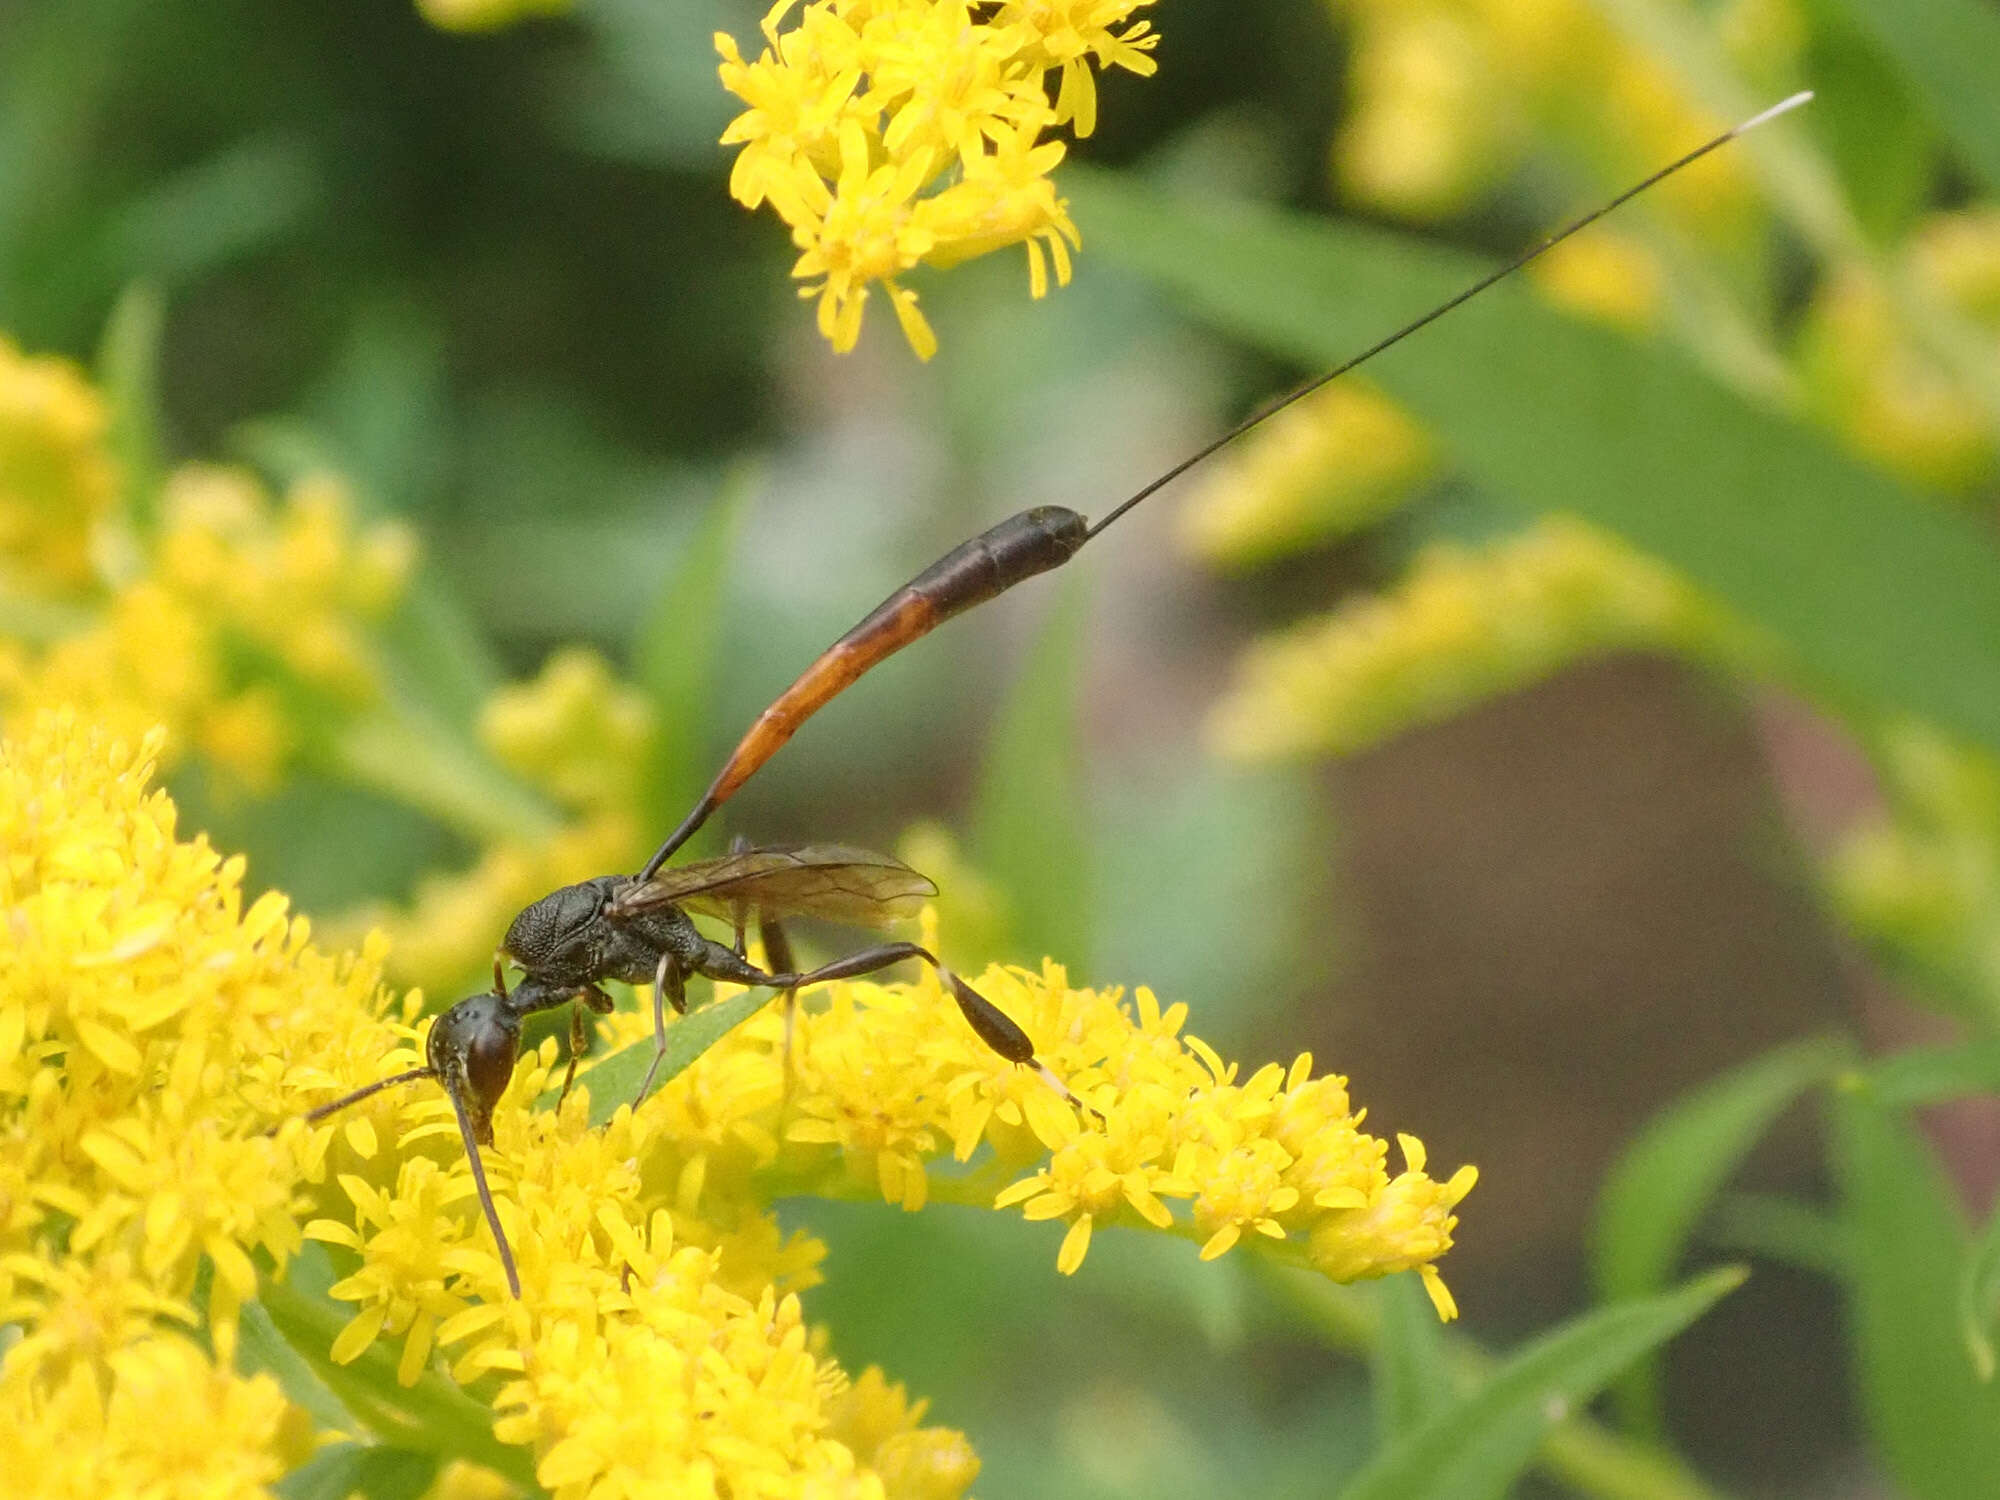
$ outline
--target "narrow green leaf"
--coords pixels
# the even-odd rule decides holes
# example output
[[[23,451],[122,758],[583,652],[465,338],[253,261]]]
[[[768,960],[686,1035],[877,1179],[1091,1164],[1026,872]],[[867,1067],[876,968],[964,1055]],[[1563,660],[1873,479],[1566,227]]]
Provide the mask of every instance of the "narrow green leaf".
[[[1954,1500],[1989,1492],[2000,1467],[2000,1388],[1981,1383],[1965,1346],[1960,1321],[1960,1284],[1966,1261],[1966,1234],[1951,1188],[1928,1145],[1905,1118],[1860,1092],[1840,1091],[1833,1096],[1835,1165],[1854,1250],[1854,1273],[1846,1290],[1861,1402],[1876,1451],[1899,1486],[1915,1500]]]
[[[1979,1380],[1991,1384],[1996,1374],[1995,1329],[2000,1323],[2000,1204],[1996,1206],[1967,1257],[1960,1281],[1959,1313],[1962,1335]]]
[[[1989,191],[2000,190],[2000,91],[1993,83],[2000,75],[2000,12],[1986,0],[1846,0],[1853,23],[1873,36],[1902,70],[1942,130],[1952,139],[1964,164],[1982,179]]]
[[[743,464],[730,472],[669,577],[662,578],[655,603],[631,644],[636,678],[651,698],[657,729],[646,783],[652,821],[663,831],[673,826],[701,794],[716,766],[710,763],[715,753],[710,736],[724,596],[741,521],[761,480],[758,469]]]
[[[1434,426],[1464,469],[1514,506],[1572,512],[1621,533],[1789,644],[1799,665],[1829,689],[1876,708],[1898,707],[2000,750],[2000,549],[1969,515],[1923,503],[1819,434],[1722,388],[1674,348],[1637,342],[1554,312],[1520,288],[1500,285],[1370,364],[1369,376]],[[1182,294],[1199,314],[1271,351],[1322,369],[1471,284],[1483,267],[1465,256],[1380,230],[1240,204],[1187,204],[1111,174],[1071,169],[1065,186],[1094,249]]]
[[[1665,1294],[1606,1307],[1584,1315],[1535,1340],[1506,1361],[1481,1389],[1443,1408],[1393,1443],[1341,1492],[1342,1500],[1478,1500],[1503,1495],[1551,1433],[1623,1368],[1679,1333],[1743,1280],[1742,1271],[1723,1268]]]
[[[154,183],[115,211],[105,234],[104,253],[111,270],[119,278],[144,276],[170,286],[184,284],[293,234],[324,198],[324,186],[311,149],[303,140],[272,131],[228,146],[198,163]]]
[[[652,1086],[657,1089],[678,1075],[730,1031],[777,998],[771,991],[751,990],[695,1009],[668,1025],[666,1052]],[[648,1038],[607,1056],[579,1078],[579,1085],[588,1083],[590,1091],[589,1121],[594,1127],[606,1123],[620,1106],[631,1101],[654,1058],[654,1042]],[[539,1108],[554,1108],[560,1094],[559,1084],[545,1091],[536,1102]]]
[[[1370,1359],[1378,1441],[1385,1448],[1423,1424],[1450,1403],[1454,1390],[1447,1362],[1444,1328],[1417,1274],[1402,1274],[1384,1278],[1373,1290],[1380,1308],[1380,1323]]]
[[[1800,76],[1810,80],[1816,95],[1810,117],[1811,134],[1828,149],[1855,216],[1879,245],[1895,245],[1929,204],[1936,175],[1938,132],[1915,101],[1900,69],[1848,14],[1848,0],[1808,0],[1808,44],[1799,64]]]
[[[254,1300],[243,1305],[239,1314],[238,1365],[244,1374],[268,1373],[277,1379],[288,1400],[305,1411],[318,1429],[325,1431],[355,1431],[358,1420],[307,1361],[282,1337],[262,1303]]]
[[[368,1500],[417,1500],[435,1481],[440,1465],[436,1454],[407,1449],[342,1442],[321,1451],[275,1486],[280,1500],[346,1500],[357,1492]]]
[[[104,330],[98,351],[97,371],[110,411],[110,447],[118,462],[126,509],[143,532],[152,525],[164,460],[158,375],[166,306],[158,288],[143,282],[129,286],[115,303]]]
[[[1721,1076],[1675,1103],[1651,1122],[1615,1164],[1600,1195],[1592,1239],[1593,1280],[1598,1295],[1607,1302],[1650,1294],[1667,1285],[1704,1209],[1773,1120],[1803,1091],[1841,1065],[1846,1050],[1826,1041],[1809,1041],[1779,1049]],[[1656,1434],[1662,1426],[1656,1372],[1641,1368],[1620,1384],[1619,1400],[1629,1425]]]
[[[350,1364],[335,1365],[328,1354],[334,1339],[352,1316],[350,1308],[327,1298],[333,1274],[323,1249],[315,1244],[294,1257],[286,1281],[264,1281],[258,1295],[276,1332],[356,1417],[390,1445],[468,1459],[493,1469],[535,1495],[533,1455],[525,1448],[500,1443],[492,1434],[493,1412],[431,1367],[412,1386],[400,1386],[395,1374],[400,1352],[393,1341],[377,1341]]]
[[[1090,815],[1082,784],[1081,731],[1076,704],[1087,614],[1080,574],[1058,579],[1054,606],[1022,662],[1014,683],[995,720],[975,796],[971,853],[976,867],[1006,892],[1011,947],[1025,957],[1052,955],[1081,970],[1090,962],[1092,933]]]
[[[1984,1038],[1967,1043],[1910,1048],[1867,1063],[1857,1082],[1879,1104],[1895,1107],[1940,1103],[1972,1095],[2000,1094],[2000,1038]]]
[[[1845,1223],[1819,1207],[1776,1194],[1728,1193],[1718,1198],[1703,1235],[1704,1244],[1735,1254],[1750,1254],[1838,1281],[1852,1274],[1853,1258]]]
[[[329,773],[391,796],[478,841],[534,837],[552,830],[558,820],[549,805],[450,730],[421,713],[401,714],[385,710],[364,714],[337,726],[323,752]]]

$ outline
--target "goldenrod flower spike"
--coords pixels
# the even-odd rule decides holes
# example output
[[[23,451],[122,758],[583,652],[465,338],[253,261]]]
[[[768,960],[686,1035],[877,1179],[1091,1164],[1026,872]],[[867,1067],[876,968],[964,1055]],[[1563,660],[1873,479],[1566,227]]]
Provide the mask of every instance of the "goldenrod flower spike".
[[[731,173],[731,195],[753,210],[768,202],[789,227],[801,254],[793,269],[805,298],[816,300],[819,331],[840,352],[855,346],[870,291],[881,285],[913,350],[927,360],[938,344],[912,290],[898,279],[919,265],[942,267],[1015,243],[1025,246],[1033,296],[1045,294],[1051,257],[1059,284],[1066,283],[1077,233],[1049,178],[1064,150],[1048,133],[1065,125],[1079,137],[1095,128],[1094,65],[1151,73],[1156,35],[1131,15],[1151,0],[1041,0],[982,8],[961,0],[814,0],[784,29],[797,4],[784,0],[763,18],[764,52],[749,62],[728,35],[716,36],[722,85],[747,105],[720,139],[740,148]]]

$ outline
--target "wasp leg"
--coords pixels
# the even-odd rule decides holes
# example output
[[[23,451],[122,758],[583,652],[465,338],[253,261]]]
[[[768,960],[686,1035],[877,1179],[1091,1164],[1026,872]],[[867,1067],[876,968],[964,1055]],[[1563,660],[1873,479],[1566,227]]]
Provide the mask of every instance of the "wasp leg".
[[[559,1112],[572,1086],[580,1058],[588,1053],[592,1037],[583,1018],[584,1007],[599,1015],[608,1014],[615,1008],[613,999],[599,987],[592,985],[584,988],[571,1001],[568,1064],[557,1107]]]
[[[635,1110],[647,1096],[664,1058],[667,1045],[665,1006],[670,1003],[677,1015],[686,1013],[684,973],[680,963],[671,951],[662,951],[655,974],[653,997],[653,1011],[655,1023],[655,1052],[653,1060],[632,1103]]]
[[[966,1021],[989,1048],[1008,1061],[1034,1068],[1066,1102],[1095,1114],[1035,1055],[1032,1041],[1016,1023],[922,946],[908,942],[883,943],[845,956],[806,972],[763,973],[718,943],[709,942],[694,968],[712,978],[791,991],[822,982],[868,975],[910,958],[929,964],[952,995]]]
[[[775,973],[792,973],[795,969],[794,955],[780,921],[759,911],[757,926],[765,963]],[[789,1107],[794,1076],[793,1063],[795,1035],[798,1014],[797,987],[792,985],[783,991],[784,1021],[782,1060],[783,1091],[781,1097],[781,1111]]]
[[[739,958],[747,957],[746,939],[747,923],[750,912],[749,903],[739,900],[733,905],[733,936],[732,949]],[[729,851],[731,855],[741,854],[752,848],[751,842],[746,835],[738,834],[732,838]],[[788,962],[781,965],[766,949],[765,960],[767,966],[789,968]]]

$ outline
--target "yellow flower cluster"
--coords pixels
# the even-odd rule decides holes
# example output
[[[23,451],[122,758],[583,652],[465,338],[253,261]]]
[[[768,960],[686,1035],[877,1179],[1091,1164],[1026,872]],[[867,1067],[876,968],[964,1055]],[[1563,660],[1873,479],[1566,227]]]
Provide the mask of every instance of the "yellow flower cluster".
[[[1655,57],[1628,41],[1590,0],[1330,0],[1335,14],[1347,18],[1352,29],[1348,84],[1352,110],[1332,146],[1335,177],[1343,190],[1382,210],[1420,219],[1460,212],[1526,154],[1539,130],[1552,130],[1585,156],[1627,173],[1665,161],[1726,126],[1697,107]],[[1749,187],[1740,163],[1724,152],[1661,186],[1659,200],[1689,226],[1732,238],[1751,224]]]
[[[1914,344],[1903,316],[1878,278],[1850,266],[1824,280],[1801,328],[1800,348],[1807,392],[1816,411],[1867,456],[1903,474],[1954,494],[1978,493],[2000,470],[2000,448],[1985,403]],[[1994,364],[2000,367],[2000,208],[1985,207],[1931,217],[1902,247],[1903,275],[1927,296],[1958,313],[1983,337]]]
[[[1015,243],[1025,246],[1033,296],[1046,292],[1045,250],[1060,284],[1069,279],[1069,252],[1079,238],[1049,177],[1065,150],[1049,133],[1066,125],[1080,138],[1094,131],[1097,105],[1093,65],[1151,74],[1156,33],[1132,16],[1152,0],[812,0],[787,30],[779,29],[798,0],[780,0],[763,19],[764,51],[749,62],[728,35],[717,35],[722,85],[747,105],[721,139],[740,148],[731,175],[732,196],[752,210],[768,202],[788,226],[801,255],[793,270],[803,297],[817,298],[819,331],[841,352],[855,346],[870,288],[880,282],[913,349],[927,359],[938,345],[912,291],[897,280],[921,263],[942,268]],[[1053,101],[1046,79],[1057,74]]]
[[[1396,586],[1252,645],[1239,668],[1237,683],[1212,712],[1209,732],[1222,753],[1245,760],[1355,751],[1417,725],[1438,721],[1493,696],[1537,681],[1580,659],[1623,648],[1730,649],[1736,636],[1715,607],[1666,569],[1592,528],[1556,517],[1501,543],[1476,550],[1452,543],[1428,547]]]
[[[277,501],[251,476],[238,470],[190,464],[171,475],[159,496],[159,519],[86,625],[39,650],[0,656],[0,710],[16,721],[41,708],[71,705],[135,742],[155,723],[168,727],[166,753],[176,758],[197,749],[253,789],[271,785],[313,722],[330,722],[374,700],[380,673],[364,628],[398,602],[413,554],[412,536],[397,523],[357,526],[342,488],[327,478],[303,480]]]
[[[550,835],[509,837],[489,844],[469,870],[424,878],[409,908],[371,907],[342,922],[344,932],[382,928],[391,938],[390,976],[396,981],[440,991],[479,983],[513,914],[555,888],[619,869],[639,843],[639,785],[654,727],[643,695],[616,680],[600,656],[586,649],[567,649],[551,657],[536,680],[499,689],[481,713],[480,738],[499,761],[554,799],[572,816]]]
[[[1227,567],[1247,567],[1365,528],[1400,507],[1434,470],[1435,459],[1428,437],[1404,411],[1364,382],[1338,380],[1276,415],[1211,464],[1208,476],[1182,513],[1179,527],[1181,543],[1200,557]]]
[[[404,1337],[404,1378],[422,1374],[433,1346],[483,1334],[474,1366],[514,1372],[499,1401],[502,1439],[535,1446],[544,1482],[560,1496],[681,1493],[941,1498],[961,1494],[978,1467],[961,1436],[920,1426],[921,1411],[879,1377],[850,1384],[810,1339],[781,1280],[808,1281],[819,1250],[808,1241],[785,1242],[762,1207],[727,1229],[696,1219],[699,1183],[648,1177],[671,1117],[627,1115],[608,1133],[510,1106],[502,1145],[542,1132],[545,1152],[504,1152],[532,1303],[471,1300],[499,1285],[454,1128],[435,1129],[446,1103],[432,1090],[385,1096],[321,1126],[266,1130],[379,1071],[415,1033],[416,996],[385,1020],[378,941],[356,958],[321,956],[275,894],[244,907],[242,861],[176,838],[172,802],[146,786],[162,737],[135,747],[67,714],[45,714],[0,747],[0,901],[10,916],[0,996],[0,1318],[21,1331],[0,1359],[0,1429],[12,1494],[254,1496],[310,1454],[312,1434],[270,1377],[234,1373],[238,1310],[310,1235],[366,1250],[339,1292],[365,1306],[333,1351],[351,1358],[384,1329]],[[419,1123],[393,1152],[377,1132],[404,1111]],[[205,1309],[194,1298],[198,1269],[212,1268]]]
[[[32,594],[70,593],[87,588],[95,579],[92,551],[96,527],[117,502],[117,473],[103,445],[108,417],[94,390],[71,363],[53,357],[27,357],[10,341],[0,336],[0,591],[17,589]]]
[[[1890,800],[1889,814],[1854,831],[1830,862],[1829,879],[1840,905],[1859,930],[1881,946],[1893,960],[1942,982],[1931,988],[1956,1001],[1985,1026],[2000,1020],[2000,766],[1992,756],[1953,742],[1924,726],[1906,722],[1885,735],[1878,761]]]
[[[780,1228],[769,1205],[782,1192],[880,1196],[914,1209],[931,1198],[1022,1205],[1027,1218],[1068,1221],[1058,1265],[1074,1271],[1096,1227],[1121,1222],[1173,1229],[1218,1256],[1248,1233],[1342,1280],[1416,1269],[1451,1314],[1436,1268],[1474,1172],[1430,1180],[1420,1145],[1403,1137],[1404,1172],[1388,1172],[1385,1143],[1362,1132],[1343,1080],[1269,1066],[1246,1081],[1183,1028],[1185,1009],[1068,987],[1061,970],[987,970],[978,984],[1046,1044],[1043,1055],[1093,1107],[1084,1118],[1034,1074],[998,1060],[967,1030],[937,983],[829,985],[800,1027],[788,1086],[782,1018],[767,1009],[633,1111],[591,1129],[587,1080],[561,1112],[532,1110],[557,1064],[553,1042],[524,1058],[498,1111],[487,1164],[525,1293],[510,1299],[447,1102],[430,1084],[382,1093],[315,1125],[304,1111],[423,1056],[416,994],[393,1007],[378,984],[383,943],[339,960],[320,955],[275,894],[243,908],[242,863],[176,837],[172,803],[146,786],[161,735],[135,749],[70,714],[44,714],[0,751],[0,836],[13,947],[0,971],[0,1314],[23,1330],[0,1364],[9,1451],[60,1466],[54,1422],[81,1432],[152,1414],[96,1456],[98,1493],[142,1493],[146,1476],[185,1464],[186,1493],[251,1493],[300,1457],[301,1420],[267,1378],[232,1373],[237,1310],[311,1238],[345,1263],[331,1294],[355,1309],[328,1352],[341,1362],[393,1338],[406,1384],[448,1365],[459,1382],[497,1375],[497,1436],[533,1448],[539,1480],[559,1497],[685,1492],[927,1499],[963,1494],[978,1464],[959,1434],[921,1426],[921,1409],[877,1376],[850,1383],[802,1320],[796,1292],[816,1279],[820,1246]],[[610,1029],[642,1038],[649,1021],[629,1010]],[[192,1296],[203,1263],[213,1269],[205,1309]]]
[[[289,1150],[263,1132],[271,1057],[281,1048],[303,1047],[330,1061],[374,997],[378,952],[336,961],[316,954],[278,896],[244,906],[241,859],[225,861],[201,841],[177,842],[172,803],[145,786],[162,737],[124,742],[67,714],[45,714],[0,750],[0,907],[8,913],[0,990],[0,1317],[21,1330],[0,1364],[0,1443],[8,1454],[9,1488],[25,1494],[245,1494],[302,1458],[286,1403],[269,1377],[242,1378],[231,1370],[237,1307],[257,1294],[255,1255],[280,1265],[300,1242]],[[196,1274],[204,1260],[213,1270],[206,1308],[214,1357],[194,1342]]]

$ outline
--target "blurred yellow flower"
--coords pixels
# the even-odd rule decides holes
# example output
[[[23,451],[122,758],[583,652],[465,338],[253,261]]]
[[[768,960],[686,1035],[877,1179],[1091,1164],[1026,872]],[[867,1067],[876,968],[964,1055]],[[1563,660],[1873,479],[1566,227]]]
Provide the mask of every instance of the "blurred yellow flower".
[[[1856,827],[1830,860],[1828,874],[1836,898],[1848,918],[1898,964],[1944,981],[1932,987],[1987,1025],[2000,1016],[2000,764],[1988,753],[1954,742],[1924,725],[1906,721],[1884,732],[1878,757],[1888,799],[1887,812]]]
[[[1739,637],[1718,610],[1674,574],[1611,538],[1574,520],[1545,519],[1522,534],[1481,549],[1443,543],[1426,548],[1403,579],[1380,595],[1364,598],[1253,644],[1240,665],[1236,684],[1212,712],[1209,735],[1223,754],[1244,760],[1354,751],[1415,726],[1440,720],[1491,697],[1543,678],[1580,659],[1622,648],[1731,649]]]
[[[1403,410],[1364,382],[1337,381],[1280,412],[1211,464],[1206,478],[1180,515],[1179,534],[1183,545],[1209,561],[1231,567],[1250,566],[1366,527],[1399,507],[1434,470],[1435,456],[1427,436]]]
[[[1012,244],[1026,247],[1032,296],[1045,295],[1050,261],[1059,284],[1067,283],[1077,233],[1049,178],[1065,148],[1046,134],[1066,124],[1078,138],[1092,133],[1097,113],[1093,64],[1150,74],[1156,34],[1131,16],[1152,0],[1004,0],[992,8],[958,0],[810,0],[788,29],[780,29],[798,0],[780,0],[764,18],[765,51],[750,61],[726,34],[716,36],[722,84],[747,106],[721,137],[738,148],[730,192],[749,209],[768,203],[786,222],[801,253],[793,269],[804,297],[817,299],[819,331],[842,353],[854,347],[872,287],[881,285],[913,350],[929,359],[938,343],[911,290],[898,279],[921,263],[942,267]],[[1053,102],[1045,78],[1057,74]]]
[[[1541,256],[1529,269],[1528,275],[1553,301],[1574,312],[1634,332],[1646,331],[1658,323],[1664,298],[1664,275],[1659,259],[1638,237],[1598,224],[1562,242]]]
[[[1335,180],[1343,191],[1377,208],[1411,218],[1437,218],[1468,209],[1546,136],[1553,135],[1578,157],[1616,169],[1617,176],[1658,165],[1723,128],[1693,103],[1692,93],[1586,0],[1329,0],[1332,12],[1350,21],[1349,114],[1331,148]],[[1721,153],[1662,186],[1659,205],[1690,229],[1735,245],[1753,222],[1748,180],[1740,163]]]
[[[68,360],[25,356],[15,344],[0,335],[0,585],[43,594],[80,591],[96,581],[92,549],[96,526],[112,511],[117,499],[117,473],[104,444],[108,417],[94,389]]]
[[[23,722],[39,709],[70,706],[134,742],[158,723],[168,730],[162,752],[175,760],[197,748],[252,790],[269,790],[305,737],[308,721],[334,721],[374,702],[381,689],[381,671],[367,628],[398,603],[414,556],[414,539],[399,523],[357,524],[341,486],[324,476],[302,480],[278,500],[243,470],[189,464],[169,475],[160,496],[158,529],[137,549],[132,571],[88,623],[0,673],[0,708],[11,722]]]
[[[2000,447],[1979,396],[1918,347],[1894,298],[1876,275],[1861,267],[1846,267],[1822,282],[1800,331],[1800,354],[1808,395],[1816,411],[1863,452],[1889,468],[1949,493],[1976,492],[2000,467]],[[1931,217],[1903,247],[1906,273],[1922,293],[1959,312],[1984,336],[1988,349],[2000,360],[2000,210],[1982,208]]]

